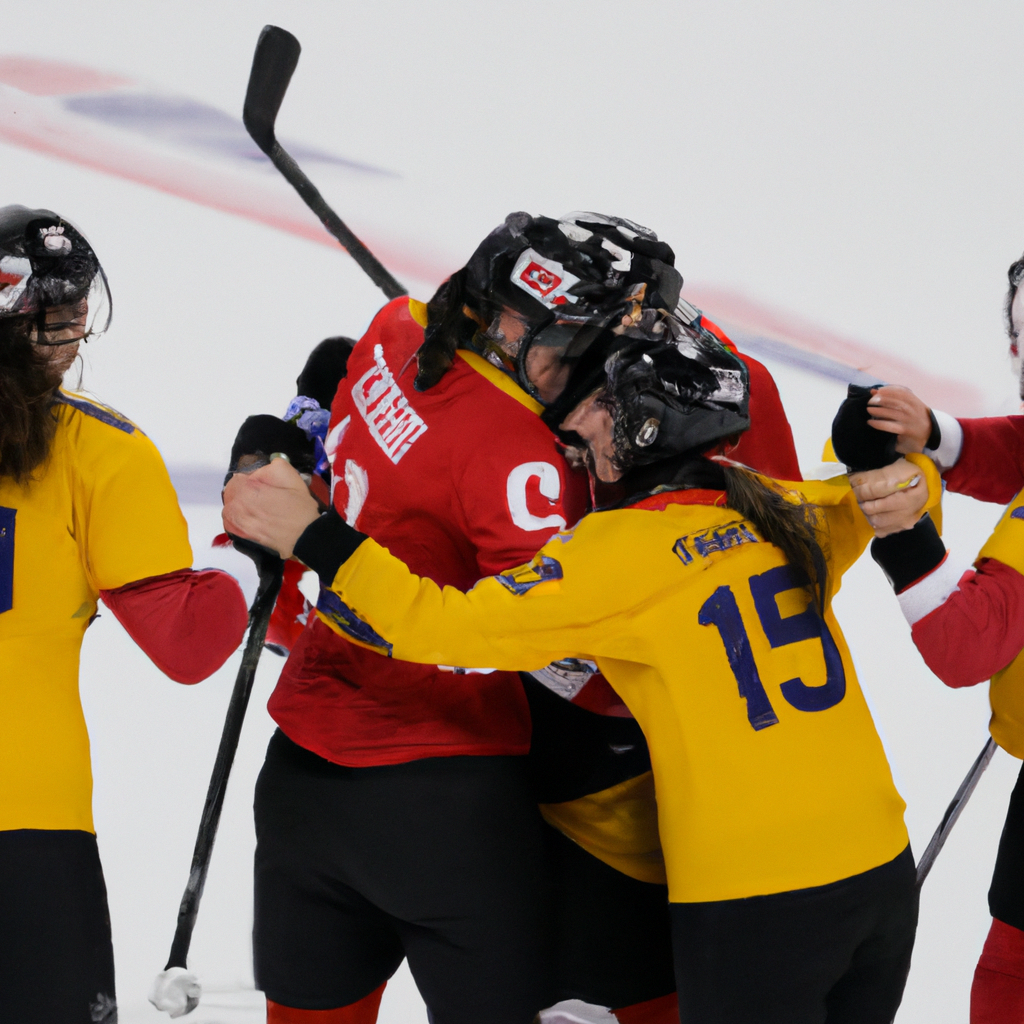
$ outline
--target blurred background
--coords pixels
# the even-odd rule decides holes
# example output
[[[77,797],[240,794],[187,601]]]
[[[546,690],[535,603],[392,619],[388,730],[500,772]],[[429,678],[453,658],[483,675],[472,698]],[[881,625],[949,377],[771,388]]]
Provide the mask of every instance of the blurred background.
[[[1019,409],[1001,320],[1006,268],[1024,249],[1023,139],[1018,129],[1024,8],[1008,2],[953,3],[665,2],[376,3],[179,0],[173,4],[54,0],[44,5],[0,0],[0,201],[54,208],[90,237],[112,282],[115,316],[110,332],[87,348],[82,386],[138,422],[157,443],[181,485],[198,565],[227,564],[252,587],[247,564],[208,547],[220,524],[210,483],[224,467],[235,430],[246,414],[284,411],[308,349],[325,335],[359,335],[383,301],[380,293],[323,233],[271,167],[255,159],[237,125],[257,35],[266,22],[292,30],[305,47],[278,121],[278,133],[337,210],[421,300],[469,256],[476,243],[512,209],[552,215],[583,208],[623,215],[653,227],[673,245],[692,300],[726,323],[738,296],[825,340],[843,338],[944,380],[941,400],[953,413],[1005,413]],[[163,967],[237,658],[198,689],[164,680],[106,613],[90,630],[83,654],[83,691],[94,747],[97,825],[111,899],[122,1022],[159,1020],[144,998],[153,974]],[[851,572],[836,604],[905,798],[914,846],[920,853],[986,735],[987,693],[947,691],[923,666],[881,572],[868,559]],[[919,946],[899,1024],[965,1021],[971,974],[988,925],[985,894],[1016,762],[1000,751],[924,888]],[[260,1020],[250,967],[252,786],[272,726],[263,708],[281,664],[268,653],[261,667],[193,944],[191,964],[207,987],[196,1024]],[[777,377],[803,460],[816,463],[844,385],[792,361],[765,359]],[[1001,510],[947,498],[947,540],[966,566]],[[384,1024],[426,1021],[415,987],[403,968],[384,996]]]

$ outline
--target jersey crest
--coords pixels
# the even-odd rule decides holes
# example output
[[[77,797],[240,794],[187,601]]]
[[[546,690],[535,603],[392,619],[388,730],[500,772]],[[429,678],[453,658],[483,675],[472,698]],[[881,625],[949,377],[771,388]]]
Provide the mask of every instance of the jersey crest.
[[[518,595],[522,595],[541,583],[564,578],[561,564],[555,559],[547,555],[539,554],[531,562],[496,577],[497,581],[512,592]]]

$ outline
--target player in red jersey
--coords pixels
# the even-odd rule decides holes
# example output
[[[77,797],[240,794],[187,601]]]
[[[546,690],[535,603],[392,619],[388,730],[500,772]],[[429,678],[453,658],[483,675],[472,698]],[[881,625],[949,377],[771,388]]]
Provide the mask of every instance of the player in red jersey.
[[[483,573],[516,564],[517,556],[573,520],[587,507],[583,481],[567,465],[537,415],[543,409],[534,396],[550,399],[564,380],[566,346],[594,316],[557,308],[563,292],[549,256],[561,255],[563,269],[574,254],[568,234],[594,234],[605,271],[645,240],[628,224],[585,215],[564,219],[558,229],[563,237],[537,235],[542,225],[526,217],[522,228],[533,230],[533,246],[506,224],[432,300],[429,318],[420,304],[398,299],[382,311],[351,356],[345,383],[334,402],[327,454],[334,460],[334,507],[435,579],[466,589]],[[357,804],[372,783],[385,787],[380,797],[407,823],[409,794],[421,803],[435,788],[490,764],[485,760],[524,752],[529,742],[529,715],[517,679],[504,673],[455,680],[457,689],[437,687],[437,670],[385,661],[374,651],[378,638],[369,636],[348,609],[322,601],[319,620],[302,637],[271,701],[271,712],[290,741],[272,743],[257,799],[258,824],[274,819],[278,801],[293,800],[296,789],[310,793],[315,772],[322,785],[314,805],[346,792]],[[522,927],[529,900],[499,907],[502,921],[478,913],[466,917],[480,955],[475,963],[437,960],[431,937],[373,906],[323,908],[320,897],[283,889],[309,868],[287,857],[307,859],[290,839],[286,848],[274,843],[280,829],[261,826],[257,859],[256,973],[270,1000],[270,1019],[334,1020],[319,1014],[329,1010],[372,1021],[385,979],[406,953],[436,1019],[457,1013],[445,984],[457,984],[468,1001],[495,942],[532,931],[531,968],[540,976],[544,951],[535,920]],[[620,1020],[668,1019],[675,1013],[664,886],[611,857],[594,856],[547,828],[565,872],[576,871],[582,881],[567,898],[559,884],[561,917],[577,933],[558,943],[560,996],[579,994],[620,1008],[636,999],[653,1004],[619,1013]],[[563,824],[567,804],[649,774],[646,744],[598,676],[576,698],[585,707],[612,714],[575,710],[534,683],[529,697],[534,719],[534,762],[542,767],[540,789],[559,804]],[[518,793],[492,800],[495,818],[474,821],[469,831],[459,816],[429,815],[451,844],[462,829],[478,853],[485,829],[501,840],[502,857],[463,862],[458,886],[448,864],[432,865],[431,873],[401,871],[450,914],[457,890],[490,885],[502,872],[521,880],[537,854],[509,826],[524,815]],[[680,280],[663,259],[612,297],[604,318],[613,313],[640,315],[645,301],[677,303]],[[764,460],[798,476],[792,439],[770,376],[758,365],[766,427],[760,438]],[[319,942],[318,933],[299,945],[288,929],[307,931],[310,917],[319,917],[366,947],[368,936],[377,943],[376,959],[364,954],[341,987],[324,990],[337,964],[354,963],[342,941],[308,956],[307,945]],[[588,962],[591,949],[579,941],[589,929],[584,918],[600,904],[601,919],[593,921],[596,941],[619,923],[619,949],[603,950],[608,966]],[[553,786],[550,760],[536,756],[538,716],[549,747],[565,747],[588,755],[568,778],[561,757]],[[514,292],[493,266],[503,260],[553,297],[548,317],[531,294]],[[650,938],[642,926],[663,927],[664,962],[647,963]],[[402,846],[419,859],[423,849],[378,831],[366,845]],[[651,238],[639,258],[671,257],[671,250]],[[341,764],[354,769],[403,765],[401,771],[330,773]],[[511,963],[521,991],[525,962]],[[633,975],[628,995],[613,981]],[[318,1007],[308,1006],[310,992],[320,992]],[[593,992],[594,978],[603,976],[604,990]],[[315,1014],[299,1018],[303,1002]]]
[[[960,420],[930,409],[907,388],[880,388],[869,402],[871,426],[894,436],[898,452],[925,451],[938,463],[948,490],[1010,507],[968,571],[949,556],[933,525],[927,520],[912,531],[874,542],[872,552],[889,576],[911,628],[914,642],[931,670],[950,687],[970,686],[991,678],[992,735],[1002,747],[1018,758],[1024,757],[1024,679],[1024,544],[1024,415]],[[1024,769],[1010,799],[989,895],[992,925],[975,973],[971,996],[971,1024],[996,1024],[1024,1018],[1024,809]],[[1011,265],[1005,311],[1012,356],[1019,361],[1018,343],[1024,327],[1024,257]],[[1024,378],[1019,388],[1024,399]]]

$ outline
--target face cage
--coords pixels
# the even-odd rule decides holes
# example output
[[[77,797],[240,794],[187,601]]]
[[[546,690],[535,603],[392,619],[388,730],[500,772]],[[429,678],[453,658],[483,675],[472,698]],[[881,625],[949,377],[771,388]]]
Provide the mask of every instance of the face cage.
[[[60,341],[45,341],[46,336],[77,325],[74,321],[68,321],[45,324],[46,309],[54,307],[44,307],[35,313],[35,325],[37,337],[32,343],[42,347],[61,347],[68,344],[87,343],[92,338],[101,336],[109,328],[112,318],[112,301],[108,284],[104,271],[99,268],[82,300],[86,301],[91,312],[87,312],[86,322],[83,331],[79,336]],[[102,326],[96,326],[102,317]]]

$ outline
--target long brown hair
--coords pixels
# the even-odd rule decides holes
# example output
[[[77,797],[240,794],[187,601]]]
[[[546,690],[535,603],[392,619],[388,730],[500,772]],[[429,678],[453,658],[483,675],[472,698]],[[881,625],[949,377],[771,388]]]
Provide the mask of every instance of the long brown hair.
[[[789,563],[806,576],[819,614],[823,615],[829,596],[828,564],[817,534],[824,518],[816,505],[791,500],[782,491],[771,486],[760,477],[738,465],[720,463],[724,472],[727,505],[754,524],[764,540],[780,548]]]
[[[32,317],[0,318],[0,478],[9,477],[19,484],[27,481],[35,470],[47,459],[57,426],[57,414],[53,400],[60,383],[49,366],[45,357],[34,348],[30,340],[33,323]]]

